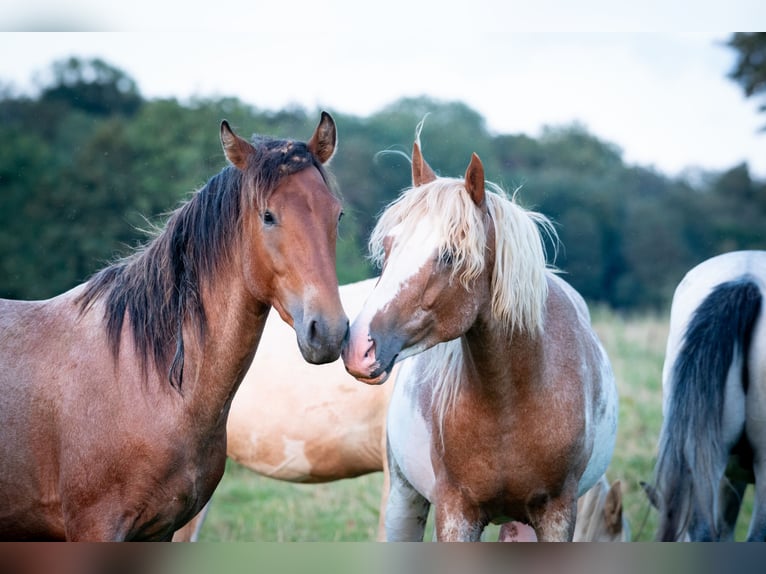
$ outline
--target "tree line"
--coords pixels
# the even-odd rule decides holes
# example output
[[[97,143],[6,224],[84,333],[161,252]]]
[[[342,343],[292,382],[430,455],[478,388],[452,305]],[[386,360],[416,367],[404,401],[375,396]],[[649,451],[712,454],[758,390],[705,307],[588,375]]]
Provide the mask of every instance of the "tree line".
[[[713,255],[735,249],[766,249],[766,183],[753,177],[746,163],[723,171],[670,177],[648,167],[625,164],[620,149],[576,124],[548,127],[538,136],[490,133],[482,116],[463,103],[421,98],[403,98],[365,118],[331,110],[339,129],[339,149],[330,167],[343,197],[344,213],[338,247],[338,274],[341,284],[375,274],[366,257],[366,239],[380,211],[411,183],[408,159],[394,150],[409,155],[417,123],[428,115],[421,137],[425,156],[439,175],[462,176],[472,151],[481,157],[488,178],[513,193],[521,205],[542,212],[554,221],[561,241],[554,263],[588,300],[624,310],[664,309],[675,287],[688,268]],[[170,211],[225,165],[217,131],[224,117],[243,135],[258,133],[306,140],[318,120],[320,111],[295,107],[277,111],[260,109],[232,97],[187,100],[143,98],[134,80],[104,61],[71,59],[54,62],[49,82],[34,96],[15,94],[11,86],[0,86],[0,298],[44,299],[72,287],[115,258],[126,254],[147,240],[147,230],[162,225],[162,215]]]

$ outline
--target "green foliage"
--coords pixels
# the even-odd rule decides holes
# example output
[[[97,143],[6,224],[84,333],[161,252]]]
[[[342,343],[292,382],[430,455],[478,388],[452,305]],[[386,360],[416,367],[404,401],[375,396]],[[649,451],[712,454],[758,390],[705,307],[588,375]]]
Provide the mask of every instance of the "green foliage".
[[[754,32],[752,33],[734,33],[726,44],[735,50],[737,58],[735,65],[729,74],[730,78],[740,84],[746,96],[762,96],[766,91],[766,32]],[[766,111],[766,104],[761,104],[760,111]]]
[[[331,109],[339,128],[339,146],[330,166],[343,198],[345,216],[341,224],[338,248],[338,277],[344,284],[375,273],[366,257],[366,239],[379,214],[411,181],[409,158],[417,124],[425,118],[421,139],[425,156],[439,175],[462,177],[473,151],[484,160],[486,177],[513,193],[521,204],[546,214],[556,222],[561,244],[547,249],[567,278],[588,299],[621,309],[663,308],[682,275],[697,262],[727,250],[766,248],[766,182],[753,179],[745,163],[722,173],[695,174],[693,178],[672,179],[647,168],[625,165],[619,148],[592,135],[582,125],[548,127],[538,139],[523,135],[489,133],[482,117],[464,104],[421,97],[402,99],[363,119]],[[54,62],[47,84],[36,98],[14,96],[10,89],[0,90],[0,297],[46,298],[74,286],[116,256],[123,255],[147,239],[145,232],[226,164],[219,143],[219,123],[225,117],[243,137],[256,133],[306,139],[315,127],[320,113],[295,107],[277,111],[260,110],[231,97],[180,102],[174,99],[143,100],[131,78],[101,60]]]
[[[141,98],[135,82],[123,72],[100,59],[82,60],[73,57],[68,59],[55,62],[52,67],[53,83],[42,91],[41,100],[48,102],[61,102],[64,106],[79,109],[89,114],[106,116],[116,114],[132,115],[141,106]]]

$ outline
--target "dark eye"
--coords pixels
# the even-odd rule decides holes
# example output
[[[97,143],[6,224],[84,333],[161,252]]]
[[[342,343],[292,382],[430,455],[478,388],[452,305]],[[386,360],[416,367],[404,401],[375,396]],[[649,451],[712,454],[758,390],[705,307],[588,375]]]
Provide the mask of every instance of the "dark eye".
[[[338,222],[339,224],[344,215],[344,213],[342,210],[339,214],[338,218]]]
[[[265,225],[272,225],[276,224],[276,220],[273,214],[268,210],[266,210],[263,214],[262,218]]]
[[[451,266],[453,262],[453,252],[449,250],[445,250],[440,252],[438,259],[439,263],[445,266]]]

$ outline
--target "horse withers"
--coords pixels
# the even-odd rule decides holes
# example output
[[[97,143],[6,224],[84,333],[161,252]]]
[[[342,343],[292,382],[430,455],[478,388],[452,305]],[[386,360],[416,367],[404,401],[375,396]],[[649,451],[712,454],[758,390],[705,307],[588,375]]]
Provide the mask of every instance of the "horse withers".
[[[206,504],[223,473],[226,454],[226,422],[232,398],[252,360],[271,306],[293,327],[304,359],[316,364],[336,360],[349,325],[338,296],[335,247],[341,204],[330,188],[323,166],[335,152],[336,123],[325,112],[308,143],[255,136],[251,142],[237,136],[225,120],[219,135],[229,164],[171,215],[163,230],[140,251],[100,271],[89,281],[45,302],[0,300],[0,539],[137,540],[167,540]]]
[[[485,183],[483,165],[474,153],[463,180],[438,177],[423,159],[416,140],[412,161],[413,185],[382,213],[370,239],[372,256],[382,265],[381,278],[351,327],[342,355],[348,372],[369,385],[384,383],[396,362],[402,361],[390,404],[387,425],[391,488],[385,517],[388,540],[422,540],[426,514],[434,503],[437,540],[478,540],[487,523],[523,522],[532,526],[539,540],[573,540],[578,497],[592,487],[606,471],[615,443],[617,419],[617,392],[609,361],[592,327],[585,302],[570,286],[547,268],[539,224],[547,228],[545,217],[519,207],[496,186]]]
[[[658,540],[732,540],[744,493],[748,484],[755,484],[755,503],[747,537],[751,541],[766,541],[766,353],[766,325],[763,319],[764,287],[766,283],[766,251],[738,251],[720,255],[704,261],[689,271],[677,287],[672,302],[666,354],[663,370],[663,416],[653,488],[649,489],[650,497],[659,510]]]

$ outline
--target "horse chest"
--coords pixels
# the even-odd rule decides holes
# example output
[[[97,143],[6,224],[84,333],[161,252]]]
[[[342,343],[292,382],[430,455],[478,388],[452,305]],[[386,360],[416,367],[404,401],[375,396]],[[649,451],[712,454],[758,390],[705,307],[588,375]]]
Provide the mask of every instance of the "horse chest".
[[[467,392],[444,421],[444,447],[439,457],[436,472],[437,480],[461,486],[477,504],[500,508],[513,507],[539,495],[548,496],[560,492],[569,478],[573,466],[581,466],[582,446],[581,433],[574,431],[579,425],[551,424],[545,414],[545,408],[535,401],[517,401],[512,408],[504,408],[482,401],[473,400]]]

